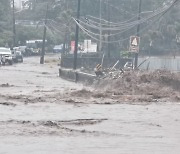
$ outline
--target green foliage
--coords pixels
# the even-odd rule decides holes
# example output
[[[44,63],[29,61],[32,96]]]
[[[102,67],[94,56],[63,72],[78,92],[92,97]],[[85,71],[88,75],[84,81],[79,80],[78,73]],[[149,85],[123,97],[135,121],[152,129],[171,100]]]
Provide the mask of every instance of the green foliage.
[[[128,51],[121,51],[120,54],[121,57],[124,58],[129,58],[131,55],[132,54]]]
[[[16,36],[19,43],[20,41],[21,45],[25,45],[26,41],[26,40],[37,39],[42,39],[42,30],[40,29],[35,28],[37,27],[29,27],[21,26],[17,26],[16,31],[17,35]]]
[[[39,21],[43,22],[45,17],[47,5],[49,6],[48,13],[48,27],[47,38],[51,44],[58,44],[65,43],[70,44],[70,41],[75,39],[75,24],[71,17],[76,17],[77,5],[77,0],[63,0],[55,3],[55,0],[29,0],[31,5],[28,9],[16,14],[16,20],[24,20]],[[171,10],[141,33],[141,47],[140,45],[141,52],[149,53],[150,49],[152,54],[160,54],[167,53],[169,49],[177,48],[176,43],[176,35],[180,35],[180,5],[177,5],[171,9]],[[108,0],[102,0],[102,18],[108,21],[108,9],[109,13],[111,22],[123,22],[133,18],[137,21],[138,7],[139,0],[109,0],[110,6],[107,6]],[[10,6],[10,0],[0,0],[0,35],[2,36],[0,39],[0,46],[4,45],[7,43],[12,44],[12,12]],[[23,44],[25,43],[25,40],[32,39],[42,39],[43,32],[43,28],[42,26],[38,28],[29,26],[22,26],[16,25],[17,31],[17,41]],[[111,37],[111,41],[124,40],[118,43],[111,44],[111,50],[118,51],[117,54],[121,50],[126,51],[129,47],[129,36],[133,35],[137,32],[137,27],[135,27],[119,35]],[[81,0],[81,18],[88,17],[88,15],[94,16],[99,18],[100,2],[99,0]],[[155,10],[158,8],[162,7],[164,0],[154,0],[144,1],[142,0],[142,12],[151,11]],[[90,39],[90,37],[86,36],[81,30],[79,37],[81,42],[85,39]],[[143,29],[152,22],[147,23],[141,24],[140,29]],[[52,19],[56,24],[52,26]],[[107,45],[102,44],[106,49]],[[144,17],[145,13],[140,16]],[[95,33],[99,33],[97,30]]]
[[[8,45],[12,44],[12,37],[13,37],[11,32],[7,30],[0,33],[1,38],[0,36],[0,46],[5,46],[7,43]]]
[[[19,26],[18,25],[17,29],[16,33],[17,31],[16,37],[18,41],[19,45],[24,45],[26,44],[26,40],[38,40],[43,38],[43,31],[44,27],[41,27],[43,26],[36,28],[38,27],[28,26],[30,27],[26,26],[27,27],[23,26]],[[47,34],[47,38],[46,38],[48,42],[48,43],[52,44],[56,44],[57,43],[56,36],[55,38],[53,33],[52,35],[52,33],[48,31]]]
[[[0,46],[5,46],[6,43],[11,43],[12,41],[12,33],[10,32],[11,26],[10,22],[11,20],[10,2],[9,0],[1,0],[0,3],[0,37],[1,35],[0,40]]]

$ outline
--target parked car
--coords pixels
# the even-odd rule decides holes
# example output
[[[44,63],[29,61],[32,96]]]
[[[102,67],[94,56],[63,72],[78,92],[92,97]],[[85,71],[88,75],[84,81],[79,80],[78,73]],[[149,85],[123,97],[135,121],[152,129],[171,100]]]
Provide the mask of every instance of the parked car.
[[[13,48],[12,52],[12,56],[13,62],[23,62],[23,57],[22,52],[18,49],[20,48]]]
[[[8,63],[10,65],[14,64],[13,63],[12,54],[10,49],[2,47],[0,47],[0,64],[6,65],[4,64]]]
[[[59,45],[55,45],[53,49],[53,53],[59,53],[63,51],[63,44]]]
[[[26,46],[21,46],[17,47],[20,49],[17,50],[21,51],[22,54],[26,53],[25,52]]]

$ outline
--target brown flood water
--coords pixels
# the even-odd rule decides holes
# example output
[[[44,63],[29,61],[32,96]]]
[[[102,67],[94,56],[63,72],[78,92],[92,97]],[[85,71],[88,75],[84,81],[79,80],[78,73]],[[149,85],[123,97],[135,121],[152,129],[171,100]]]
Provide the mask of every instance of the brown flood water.
[[[145,105],[117,104],[99,104],[87,103],[91,100],[79,100],[81,103],[70,103],[66,101],[67,97],[66,93],[82,89],[82,85],[63,80],[58,77],[58,66],[55,64],[38,65],[39,59],[38,57],[25,58],[24,64],[16,64],[12,66],[6,66],[0,67],[0,143],[0,154],[59,154],[107,154],[105,153],[115,154],[180,154],[180,103],[149,103]]]

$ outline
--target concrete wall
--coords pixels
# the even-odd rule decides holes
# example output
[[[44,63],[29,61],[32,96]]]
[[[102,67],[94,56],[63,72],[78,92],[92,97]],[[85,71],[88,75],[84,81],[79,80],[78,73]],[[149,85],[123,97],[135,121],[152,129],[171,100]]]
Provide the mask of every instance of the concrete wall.
[[[66,69],[60,68],[59,71],[59,75],[60,77],[70,81],[77,82],[85,83],[90,84],[92,84],[96,78],[96,75],[94,75],[90,74],[77,71],[72,70],[70,69]]]

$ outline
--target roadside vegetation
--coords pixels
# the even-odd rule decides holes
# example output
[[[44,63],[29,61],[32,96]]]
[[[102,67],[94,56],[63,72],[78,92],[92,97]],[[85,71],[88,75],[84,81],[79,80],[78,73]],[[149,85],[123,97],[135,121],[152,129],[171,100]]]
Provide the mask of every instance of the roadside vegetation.
[[[25,40],[36,39],[42,39],[43,31],[43,26],[47,5],[47,1],[49,6],[48,13],[48,21],[47,25],[48,29],[47,40],[52,44],[70,44],[70,40],[74,40],[75,32],[75,23],[71,17],[76,17],[77,5],[77,1],[72,0],[63,0],[55,3],[54,0],[45,1],[39,0],[34,1],[28,0],[31,2],[28,8],[19,12],[15,14],[17,20],[27,20],[39,22],[41,24],[38,26],[30,26],[16,25],[16,43],[19,45],[25,45]],[[180,19],[179,15],[180,11],[180,4],[178,3],[174,6],[167,12],[160,17],[157,17],[155,22],[148,21],[141,24],[140,29],[146,29],[141,32],[141,53],[148,55],[148,54],[159,55],[170,54],[174,54],[178,55],[179,48],[179,44],[177,42],[177,37],[180,36]],[[102,19],[109,21],[113,23],[121,22],[127,22],[131,19],[137,20],[138,10],[138,0],[113,0],[111,1],[102,1]],[[11,4],[10,0],[0,0],[0,46],[5,46],[7,43],[10,47],[12,44],[12,13]],[[124,40],[117,43],[111,43],[110,48],[116,53],[120,51],[128,51],[129,42],[128,37],[136,33],[137,26],[135,26],[129,30],[118,35],[115,35],[110,38],[111,42],[118,40]],[[88,19],[93,19],[88,16],[99,18],[99,9],[100,7],[99,0],[95,0],[91,1],[87,0],[83,0],[81,3],[81,20]],[[156,10],[161,7],[166,5],[170,1],[158,0],[152,0],[150,1],[142,1],[141,14],[142,18]],[[84,34],[81,30],[80,35],[80,41],[87,39],[94,39]],[[107,48],[107,44],[103,43],[103,48]],[[94,33],[98,33],[96,30]]]

